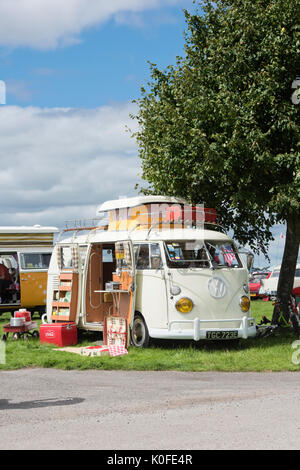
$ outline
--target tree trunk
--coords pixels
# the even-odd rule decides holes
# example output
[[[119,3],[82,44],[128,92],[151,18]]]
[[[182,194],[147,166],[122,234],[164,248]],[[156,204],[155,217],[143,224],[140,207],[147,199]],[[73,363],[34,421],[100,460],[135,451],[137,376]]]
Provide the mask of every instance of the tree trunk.
[[[300,239],[300,214],[294,214],[288,217],[287,222],[286,240],[279,278],[277,290],[277,296],[282,308],[286,321],[289,317],[289,301],[293,288],[294,279],[298,255]]]

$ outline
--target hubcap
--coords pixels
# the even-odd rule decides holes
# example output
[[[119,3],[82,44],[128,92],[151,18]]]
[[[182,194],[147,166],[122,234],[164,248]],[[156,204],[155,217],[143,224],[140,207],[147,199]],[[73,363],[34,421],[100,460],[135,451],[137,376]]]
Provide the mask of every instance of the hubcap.
[[[145,336],[145,330],[143,322],[139,319],[136,319],[134,322],[133,335],[133,340],[135,345],[139,345],[143,344]]]

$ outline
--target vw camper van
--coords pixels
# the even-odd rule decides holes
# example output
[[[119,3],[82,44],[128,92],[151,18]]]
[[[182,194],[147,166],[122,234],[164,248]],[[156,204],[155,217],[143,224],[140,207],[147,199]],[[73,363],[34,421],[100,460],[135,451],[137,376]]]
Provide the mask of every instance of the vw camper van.
[[[54,234],[60,231],[55,227],[44,227],[38,225],[34,226],[4,226],[0,227],[0,315],[4,312],[8,311],[13,312],[21,308],[25,308],[33,312],[37,310],[40,314],[45,313],[46,307],[47,273],[50,260],[53,248],[54,238]]]
[[[146,347],[152,338],[170,339],[215,340],[246,338],[256,336],[256,324],[251,315],[247,266],[237,251],[235,243],[216,222],[215,210],[189,206],[184,200],[162,196],[146,196],[105,202],[97,212],[98,222],[96,226],[68,228],[61,234],[52,255],[48,273],[47,306],[47,323],[73,321],[80,329],[102,331],[106,316],[119,316],[127,320],[132,344],[137,347]]]

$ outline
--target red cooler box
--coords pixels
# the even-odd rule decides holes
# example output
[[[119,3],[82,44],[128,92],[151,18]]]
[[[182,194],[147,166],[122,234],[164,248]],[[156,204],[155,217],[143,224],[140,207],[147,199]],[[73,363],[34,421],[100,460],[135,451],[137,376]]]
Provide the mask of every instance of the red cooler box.
[[[77,327],[74,323],[68,322],[70,323],[61,323],[45,324],[41,324],[40,329],[40,343],[49,343],[54,344],[60,347],[72,345],[77,345]]]

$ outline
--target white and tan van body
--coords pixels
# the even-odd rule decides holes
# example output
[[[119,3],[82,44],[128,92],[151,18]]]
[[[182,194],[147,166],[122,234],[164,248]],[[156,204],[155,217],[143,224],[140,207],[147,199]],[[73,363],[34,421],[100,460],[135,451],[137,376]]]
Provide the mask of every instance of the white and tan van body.
[[[53,253],[48,271],[47,322],[75,321],[79,328],[102,331],[105,317],[109,315],[120,315],[127,319],[132,332],[133,342],[136,346],[146,346],[149,338],[198,340],[203,339],[230,339],[254,337],[256,333],[256,322],[251,316],[248,282],[248,269],[236,250],[234,242],[224,233],[204,224],[202,228],[180,227],[176,223],[166,228],[161,222],[145,226],[144,222],[137,227],[133,225],[124,230],[111,221],[103,230],[98,228],[78,230],[68,238],[61,239]],[[123,204],[135,207],[149,202],[150,195],[137,201],[126,200]],[[156,197],[155,202],[174,204],[183,202],[173,198]],[[106,204],[107,212],[113,205]]]

